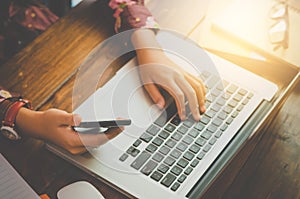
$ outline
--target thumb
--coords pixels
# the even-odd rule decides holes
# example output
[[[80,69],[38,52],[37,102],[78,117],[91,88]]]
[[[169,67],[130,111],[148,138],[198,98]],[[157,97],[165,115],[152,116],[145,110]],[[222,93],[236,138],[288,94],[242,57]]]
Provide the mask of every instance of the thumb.
[[[163,109],[165,105],[165,100],[164,98],[157,87],[157,86],[152,83],[148,83],[150,84],[145,84],[144,86],[146,90],[155,104],[161,109]]]

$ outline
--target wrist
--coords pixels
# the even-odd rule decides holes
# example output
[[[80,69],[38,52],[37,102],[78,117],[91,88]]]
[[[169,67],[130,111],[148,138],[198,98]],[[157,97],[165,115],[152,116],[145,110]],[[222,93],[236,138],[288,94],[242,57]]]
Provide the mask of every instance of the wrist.
[[[42,131],[40,119],[42,116],[42,112],[38,111],[34,111],[26,108],[21,108],[17,114],[15,123],[18,130],[18,131],[24,135],[33,137],[38,138],[42,138],[42,135],[39,133],[42,132]]]

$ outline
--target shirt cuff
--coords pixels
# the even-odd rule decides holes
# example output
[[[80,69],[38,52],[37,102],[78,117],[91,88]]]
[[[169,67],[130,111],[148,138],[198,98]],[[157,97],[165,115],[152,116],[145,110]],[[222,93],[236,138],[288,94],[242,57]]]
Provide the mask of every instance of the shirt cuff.
[[[159,29],[159,25],[158,24],[155,20],[151,13],[144,5],[143,1],[123,0],[111,0],[109,4],[110,7],[115,10],[114,16],[116,19],[115,27],[115,31],[118,32],[127,30],[132,29],[142,28]]]

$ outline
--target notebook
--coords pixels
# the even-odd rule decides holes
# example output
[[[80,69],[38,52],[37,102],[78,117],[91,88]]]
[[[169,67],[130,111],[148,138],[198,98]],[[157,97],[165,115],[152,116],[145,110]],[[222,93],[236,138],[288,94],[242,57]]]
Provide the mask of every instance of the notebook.
[[[157,39],[169,58],[186,70],[194,74],[203,80],[207,88],[206,102],[207,112],[201,116],[201,122],[195,122],[189,113],[187,121],[179,121],[175,105],[171,98],[168,102],[168,106],[163,110],[159,110],[152,102],[145,90],[139,76],[136,59],[133,59],[123,66],[111,80],[82,103],[74,112],[80,114],[85,121],[116,118],[117,117],[130,118],[133,124],[125,128],[124,132],[109,142],[95,149],[89,149],[88,153],[78,156],[72,155],[53,145],[48,145],[48,149],[59,155],[85,171],[111,185],[118,190],[123,192],[131,197],[142,198],[189,198],[192,190],[222,153],[230,144],[241,128],[263,101],[270,101],[278,89],[276,85],[217,56],[202,50],[192,42],[173,33],[161,31],[157,35]],[[89,56],[98,56],[93,53]]]
[[[3,199],[7,199],[11,198],[16,199],[34,199],[34,198],[38,199],[40,198],[34,191],[27,183],[17,172],[3,156],[4,155],[0,154],[0,198]]]

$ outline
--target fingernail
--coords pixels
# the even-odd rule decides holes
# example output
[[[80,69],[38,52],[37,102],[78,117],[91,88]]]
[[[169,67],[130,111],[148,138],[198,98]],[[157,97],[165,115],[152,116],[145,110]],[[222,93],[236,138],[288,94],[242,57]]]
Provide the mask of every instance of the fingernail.
[[[160,101],[156,104],[160,109],[163,109],[164,107],[163,103],[164,102]]]
[[[186,120],[186,116],[184,115],[180,115],[180,119],[182,120]]]
[[[196,121],[200,121],[201,117],[199,112],[195,115],[194,116],[194,120]]]
[[[205,106],[201,106],[200,109],[201,113],[204,113],[206,111],[206,107]]]

